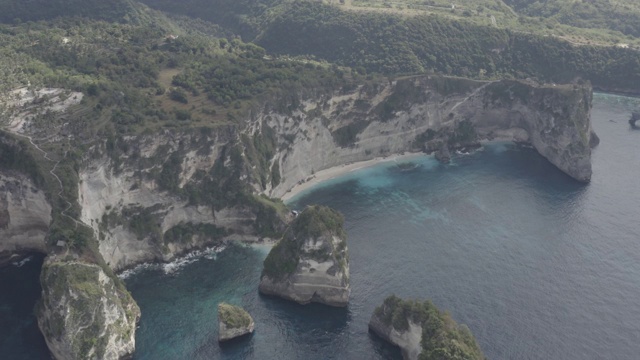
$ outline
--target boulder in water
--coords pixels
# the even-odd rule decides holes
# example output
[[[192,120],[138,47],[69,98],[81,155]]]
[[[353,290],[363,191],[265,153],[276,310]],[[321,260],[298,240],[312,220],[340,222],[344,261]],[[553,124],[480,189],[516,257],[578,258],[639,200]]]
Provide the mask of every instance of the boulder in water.
[[[350,294],[348,253],[346,242],[346,235],[343,228],[344,219],[340,213],[327,207],[321,206],[309,206],[292,222],[282,238],[273,248],[265,260],[259,287],[260,293],[277,296],[303,304],[315,302],[333,306],[347,306]]]
[[[253,333],[255,326],[254,321],[247,311],[240,307],[224,303],[219,303],[218,308],[219,336],[218,337],[219,342],[223,342],[248,334]]]

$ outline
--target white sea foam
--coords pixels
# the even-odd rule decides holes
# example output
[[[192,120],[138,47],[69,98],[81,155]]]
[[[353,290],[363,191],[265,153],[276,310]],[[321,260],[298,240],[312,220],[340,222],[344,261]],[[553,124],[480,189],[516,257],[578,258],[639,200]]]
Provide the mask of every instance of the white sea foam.
[[[219,253],[226,249],[226,245],[219,245],[221,246],[216,246],[194,251],[184,256],[177,258],[170,262],[166,263],[143,263],[136,266],[134,268],[125,270],[118,274],[119,278],[124,280],[141,271],[149,269],[154,269],[161,270],[167,275],[176,273],[186,266],[202,259],[203,258],[211,260],[216,259],[218,253]]]
[[[13,262],[12,264],[17,267],[21,267],[25,265],[27,263],[33,259],[33,256],[28,256],[28,257],[18,262]]]

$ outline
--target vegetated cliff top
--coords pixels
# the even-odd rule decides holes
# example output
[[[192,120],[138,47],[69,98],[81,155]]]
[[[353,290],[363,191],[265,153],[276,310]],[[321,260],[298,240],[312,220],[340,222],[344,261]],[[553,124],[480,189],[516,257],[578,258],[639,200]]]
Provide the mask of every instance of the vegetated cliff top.
[[[143,0],[150,6],[220,23],[265,48],[271,54],[309,55],[362,71],[395,74],[430,72],[483,79],[535,77],[539,80],[559,83],[571,81],[578,77],[589,79],[597,88],[640,93],[640,77],[635,76],[640,66],[636,61],[640,44],[639,38],[611,30],[572,27],[550,20],[518,14],[500,1],[488,0],[478,3],[463,0],[452,13],[450,3],[434,0],[434,5],[407,1],[413,7],[427,6],[429,10],[411,9],[411,15],[378,7],[371,1],[336,3],[330,4],[313,1],[274,1],[267,4],[247,1],[231,2],[227,0],[190,0],[177,2],[173,0]],[[494,26],[491,19],[505,15]],[[393,2],[392,9],[399,5]]]
[[[240,328],[249,326],[252,320],[249,314],[245,310],[240,307],[232,305],[225,303],[220,303],[218,306],[218,311],[219,321],[223,322],[228,328]]]
[[[264,262],[263,274],[275,279],[280,279],[294,272],[299,262],[302,251],[301,247],[305,241],[310,239],[317,240],[322,237],[330,237],[337,236],[344,241],[346,234],[343,228],[344,222],[343,216],[337,211],[325,206],[316,205],[309,206],[301,213],[297,217],[290,225],[279,242],[272,249]],[[330,255],[325,253],[316,253],[317,257],[324,258]],[[332,251],[332,246],[326,246],[324,251]]]
[[[298,216],[291,225],[292,236],[300,241],[303,241],[308,238],[317,238],[324,235],[335,236],[345,238],[346,234],[343,227],[344,223],[344,217],[338,212],[328,207],[319,205],[313,205],[306,208]]]
[[[408,0],[390,1],[380,0],[342,0],[338,1],[324,0],[319,3],[330,4],[347,12],[381,16],[391,15],[400,17],[427,16],[444,18],[464,23],[550,36],[557,36],[577,44],[589,44],[612,45],[623,43],[639,45],[640,29],[640,5],[633,0],[627,0],[612,2],[608,0],[575,1],[567,0],[555,0],[542,2],[530,0],[460,0],[453,2],[449,0],[430,0],[426,1]],[[306,1],[276,0],[255,1],[207,0],[140,0],[147,5],[168,11],[205,19],[233,28],[245,38],[253,37],[261,33],[270,22],[289,8],[293,4],[299,4]]]
[[[485,358],[473,335],[465,325],[458,325],[447,312],[442,312],[430,301],[420,302],[413,300],[404,300],[393,295],[385,299],[383,305],[375,309],[374,315],[380,319],[385,325],[390,326],[401,332],[409,330],[409,321],[422,326],[422,352],[419,359],[453,359],[484,360]]]

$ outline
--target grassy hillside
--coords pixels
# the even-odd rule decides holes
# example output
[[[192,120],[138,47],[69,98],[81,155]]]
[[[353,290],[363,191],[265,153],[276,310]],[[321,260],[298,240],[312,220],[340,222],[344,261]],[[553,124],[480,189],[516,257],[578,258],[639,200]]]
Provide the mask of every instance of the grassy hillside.
[[[245,2],[229,3],[225,0],[190,0],[177,2],[173,0],[142,0],[149,5],[215,21],[222,21],[227,26],[275,54],[309,55],[338,64],[355,68],[361,73],[365,71],[389,74],[404,74],[432,72],[483,79],[502,78],[534,78],[549,82],[568,82],[580,78],[590,79],[597,88],[615,91],[640,92],[640,66],[636,46],[640,47],[638,39],[610,29],[587,29],[565,25],[552,18],[529,17],[499,0],[458,1],[454,10],[449,2],[437,0],[408,3],[410,0],[378,4],[374,0],[313,2],[309,1]]]
[[[542,17],[554,20],[560,23],[582,28],[593,28],[614,30],[635,37],[640,37],[640,2],[633,0],[585,0],[581,1],[555,0],[540,1],[534,0],[505,0],[505,3],[510,4],[519,14],[535,17]]]
[[[136,8],[132,0],[112,0],[108,1],[90,0],[23,0],[19,1],[13,0],[0,0],[0,22],[7,23],[14,23],[18,24],[22,22],[50,19],[61,17],[68,17],[79,16],[102,20],[117,21],[121,22],[133,20],[136,15]]]
[[[243,206],[256,212],[255,233],[264,236],[276,236],[283,206],[269,199],[254,196],[250,182],[265,185],[279,180],[273,177],[270,162],[276,149],[273,133],[267,130],[251,135],[238,135],[246,125],[246,116],[251,109],[268,105],[281,112],[297,106],[304,96],[351,85],[360,76],[337,66],[302,58],[266,56],[264,49],[233,37],[216,25],[184,18],[167,16],[142,8],[144,22],[109,22],[77,17],[0,26],[0,105],[0,125],[7,125],[12,111],[21,112],[20,108],[12,109],[16,89],[64,88],[63,97],[69,97],[72,91],[81,91],[85,96],[65,114],[44,111],[34,117],[30,131],[41,152],[6,135],[1,151],[8,156],[0,167],[20,170],[32,176],[47,193],[53,208],[53,221],[48,239],[51,245],[61,239],[90,258],[99,259],[91,229],[75,224],[80,212],[78,201],[78,172],[87,156],[110,156],[116,173],[126,165],[135,168],[159,164],[163,165],[148,175],[160,188],[193,204],[216,207]],[[180,187],[178,174],[182,158],[195,144],[186,144],[171,154],[159,152],[152,165],[143,163],[126,140],[127,135],[153,134],[167,128],[202,139],[216,131],[231,139],[210,172],[195,174],[193,183]],[[164,235],[164,240],[180,241],[195,234],[217,237],[224,235],[218,229],[192,227],[175,229]],[[152,218],[141,209],[138,216],[128,216],[128,225],[134,233],[148,233],[156,230]],[[49,101],[46,97],[36,97],[27,105],[34,108]],[[5,145],[12,141],[18,144],[10,148]],[[34,158],[23,164],[26,155]],[[20,147],[25,154],[14,150]]]
[[[453,75],[478,78],[531,77],[544,81],[567,82],[579,77],[591,80],[596,86],[613,89],[622,88],[640,91],[640,65],[638,51],[611,46],[576,45],[556,37],[546,37],[444,18],[437,16],[415,16],[407,17],[391,14],[344,12],[339,7],[307,2],[296,2],[273,19],[258,38],[257,43],[276,53],[310,54],[341,64],[384,73],[409,73],[429,71]],[[290,33],[296,33],[296,38],[289,37]]]

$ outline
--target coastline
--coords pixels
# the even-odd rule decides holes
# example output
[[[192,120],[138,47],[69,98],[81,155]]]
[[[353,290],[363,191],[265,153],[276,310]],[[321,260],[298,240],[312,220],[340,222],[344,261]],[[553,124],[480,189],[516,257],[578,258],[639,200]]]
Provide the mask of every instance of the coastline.
[[[383,163],[392,161],[396,162],[400,160],[407,160],[426,155],[428,154],[422,151],[418,152],[406,152],[402,154],[391,155],[383,157],[377,157],[373,159],[346,164],[328,168],[317,172],[309,177],[303,182],[297,184],[286,192],[280,199],[285,203],[286,203],[301,193],[325,181],[333,179],[342,176],[351,172],[370,167]]]

